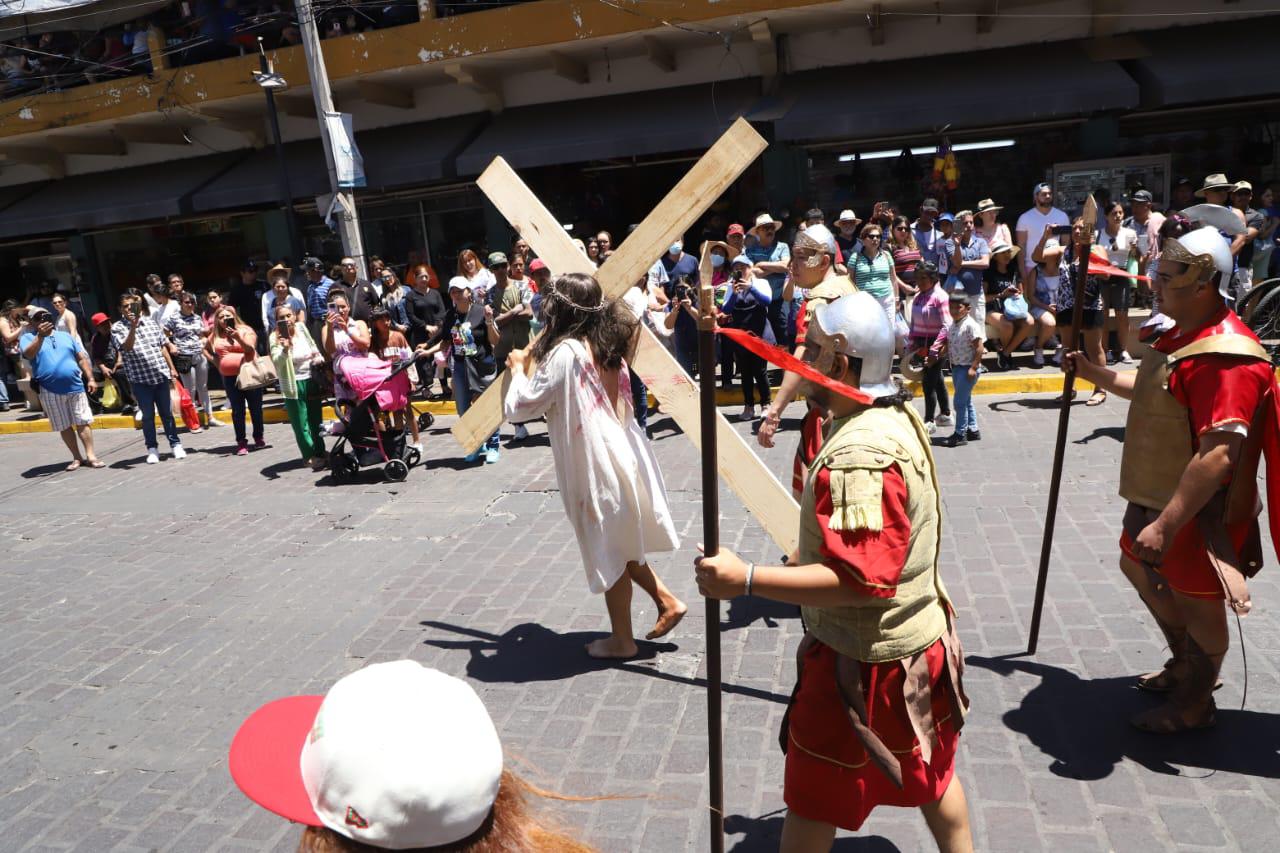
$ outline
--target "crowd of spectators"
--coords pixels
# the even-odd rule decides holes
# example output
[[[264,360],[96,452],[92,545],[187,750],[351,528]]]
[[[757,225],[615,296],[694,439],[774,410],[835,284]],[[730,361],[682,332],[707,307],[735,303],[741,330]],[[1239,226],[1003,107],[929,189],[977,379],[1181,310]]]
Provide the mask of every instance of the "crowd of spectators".
[[[319,468],[326,452],[319,424],[320,400],[355,400],[337,365],[345,358],[413,359],[413,392],[423,399],[453,399],[461,413],[496,379],[510,351],[524,348],[541,326],[541,293],[555,272],[517,235],[503,252],[477,245],[462,248],[446,281],[414,251],[403,264],[370,256],[366,279],[350,257],[330,266],[317,257],[305,257],[296,272],[284,263],[265,268],[251,259],[228,287],[197,294],[187,291],[182,274],[150,275],[121,295],[117,319],[99,313],[87,320],[69,287],[45,281],[22,305],[10,301],[0,311],[5,356],[0,363],[0,411],[8,407],[7,379],[33,377],[21,340],[33,332],[33,311],[47,312],[52,329],[84,348],[95,388],[84,388],[91,404],[102,411],[108,387],[115,406],[141,413],[150,462],[159,455],[149,413],[160,413],[174,456],[182,456],[168,395],[180,382],[197,412],[191,431],[223,425],[209,388],[224,390],[239,456],[264,445],[262,389],[240,391],[235,378],[246,363],[265,356],[273,361],[302,457]],[[1179,211],[1202,199],[1234,208],[1246,230],[1231,245],[1238,265],[1231,289],[1242,299],[1254,282],[1277,275],[1280,216],[1273,184],[1262,190],[1255,209],[1251,184],[1218,174],[1199,182],[1178,180],[1169,211],[1156,210],[1151,192],[1139,186],[1101,206],[1097,229],[1089,235],[1080,217],[1057,208],[1049,185],[1033,187],[1028,208],[1009,224],[1002,205],[989,197],[953,214],[928,197],[911,213],[878,203],[864,220],[848,208],[835,216],[836,270],[875,298],[899,334],[902,357],[919,370],[928,430],[955,427],[948,444],[981,439],[970,395],[981,374],[1059,363],[1070,328],[1079,253],[1090,242],[1094,256],[1129,275],[1092,275],[1085,282],[1082,332],[1085,354],[1095,363],[1132,363],[1129,311],[1149,308],[1147,325],[1163,322],[1150,287],[1129,276],[1153,271],[1164,240],[1190,227]],[[701,245],[707,245],[718,320],[790,349],[808,292],[791,281],[791,243],[797,229],[826,221],[823,210],[813,209],[788,222],[761,211],[745,221],[698,230],[699,248],[673,242],[625,297],[628,306],[656,333],[691,377],[696,374]],[[744,396],[743,421],[772,416],[771,377],[764,360],[722,339],[716,377],[726,389],[739,382]],[[599,265],[614,252],[614,236],[603,230],[574,240],[591,264]],[[649,409],[646,389],[632,376],[636,418],[646,427]],[[496,432],[470,460],[498,461],[500,437]],[[524,425],[515,426],[514,442],[528,436]],[[956,395],[953,408],[945,379],[949,374]],[[1088,403],[1102,404],[1106,394],[1097,390]],[[415,426],[411,446],[422,450]]]

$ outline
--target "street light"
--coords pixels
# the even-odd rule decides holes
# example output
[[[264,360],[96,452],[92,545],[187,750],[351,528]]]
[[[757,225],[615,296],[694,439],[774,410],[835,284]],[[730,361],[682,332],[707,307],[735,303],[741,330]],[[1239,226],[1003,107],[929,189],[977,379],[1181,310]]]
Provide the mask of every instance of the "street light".
[[[262,37],[258,36],[260,70],[252,72],[252,77],[265,93],[279,172],[279,187],[280,201],[285,214],[290,246],[291,260],[292,264],[300,264],[303,256],[302,245],[299,237],[295,213],[292,204],[292,198],[274,94],[277,91],[285,91],[289,86],[283,76],[274,70],[266,55]]]

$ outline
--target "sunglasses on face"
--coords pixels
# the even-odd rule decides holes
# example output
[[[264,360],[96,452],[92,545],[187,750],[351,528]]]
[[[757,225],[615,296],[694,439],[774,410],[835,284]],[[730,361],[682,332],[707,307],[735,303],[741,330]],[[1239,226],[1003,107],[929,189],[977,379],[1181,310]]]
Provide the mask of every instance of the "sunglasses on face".
[[[864,235],[864,239],[869,240],[876,239],[880,239],[881,235],[880,233],[873,233]]]

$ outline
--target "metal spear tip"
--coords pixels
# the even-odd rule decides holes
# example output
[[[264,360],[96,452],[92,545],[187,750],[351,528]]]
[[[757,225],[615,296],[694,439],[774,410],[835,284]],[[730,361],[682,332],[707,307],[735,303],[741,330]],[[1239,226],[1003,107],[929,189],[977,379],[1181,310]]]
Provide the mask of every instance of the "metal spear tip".
[[[1082,214],[1083,223],[1087,231],[1091,233],[1096,229],[1098,217],[1098,206],[1092,194],[1088,194],[1085,199]]]

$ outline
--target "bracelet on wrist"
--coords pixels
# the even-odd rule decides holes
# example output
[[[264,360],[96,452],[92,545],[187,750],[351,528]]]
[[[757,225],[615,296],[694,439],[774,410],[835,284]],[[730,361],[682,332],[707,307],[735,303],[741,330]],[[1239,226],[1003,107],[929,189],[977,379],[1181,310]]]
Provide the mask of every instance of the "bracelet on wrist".
[[[750,563],[749,562],[745,580],[745,593],[749,598],[752,594],[752,587],[754,571],[756,567],[754,563]]]

